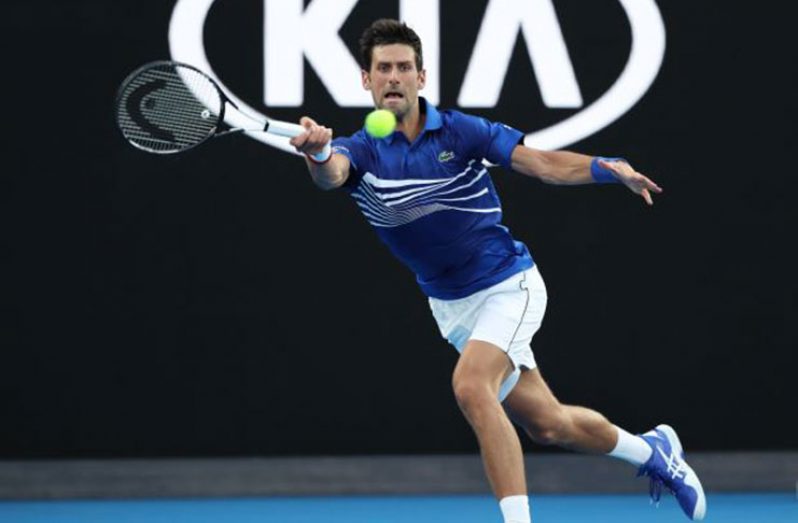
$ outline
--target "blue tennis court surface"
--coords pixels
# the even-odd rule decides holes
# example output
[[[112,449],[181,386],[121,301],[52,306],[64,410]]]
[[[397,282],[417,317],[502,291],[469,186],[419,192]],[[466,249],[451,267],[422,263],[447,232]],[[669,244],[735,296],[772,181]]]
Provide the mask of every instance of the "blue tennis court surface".
[[[159,523],[264,523],[268,522],[291,523],[501,523],[501,517],[497,505],[491,496],[384,496],[380,497],[319,497],[163,500],[78,501],[0,501],[0,522],[19,523],[130,523],[134,522]],[[531,497],[534,523],[638,523],[687,522],[672,497],[663,500],[659,508],[650,506],[645,495],[632,496],[538,495]],[[780,494],[718,494],[709,496],[707,521],[722,523],[798,523],[798,502],[793,494]]]

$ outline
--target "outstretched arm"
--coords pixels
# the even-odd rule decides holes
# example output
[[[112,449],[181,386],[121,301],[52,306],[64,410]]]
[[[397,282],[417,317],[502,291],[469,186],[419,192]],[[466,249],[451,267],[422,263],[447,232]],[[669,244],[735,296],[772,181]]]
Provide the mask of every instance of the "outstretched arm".
[[[594,183],[623,183],[633,192],[643,197],[648,205],[653,205],[651,193],[661,193],[662,189],[649,178],[634,170],[626,160],[609,160],[566,151],[543,151],[519,145],[514,148],[511,159],[513,170],[529,176],[537,178],[546,183],[572,185]]]
[[[321,162],[316,161],[309,156],[321,152],[326,144],[332,140],[332,130],[318,124],[309,117],[302,117],[299,122],[307,131],[291,139],[290,143],[300,152],[306,154],[306,162],[312,178],[316,185],[325,190],[337,188],[344,184],[349,174],[350,163],[348,158],[343,155],[332,153],[328,160]]]

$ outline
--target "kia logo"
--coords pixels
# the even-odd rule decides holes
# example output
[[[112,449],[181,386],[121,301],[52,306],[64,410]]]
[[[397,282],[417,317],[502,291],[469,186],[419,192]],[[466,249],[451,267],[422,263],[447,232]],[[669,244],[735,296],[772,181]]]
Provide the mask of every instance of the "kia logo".
[[[497,104],[515,44],[520,35],[532,64],[545,107],[582,110],[555,124],[527,134],[525,144],[542,149],[560,149],[589,136],[609,125],[631,109],[652,85],[662,64],[665,50],[665,27],[655,0],[618,0],[625,12],[631,29],[631,48],[628,60],[620,76],[598,99],[585,107],[552,0],[489,0],[457,99],[460,108],[489,108]],[[372,107],[371,97],[360,85],[360,67],[338,33],[359,0],[312,0],[305,9],[303,0],[264,0],[264,65],[263,102],[268,107],[298,107],[304,104],[304,59],[308,62],[335,102],[342,107]],[[206,72],[218,82],[240,109],[255,116],[262,115],[231,92],[214,72],[207,59],[203,41],[205,21],[214,0],[177,0],[168,31],[172,59],[193,65]],[[440,6],[438,0],[399,0],[400,17],[418,32],[424,44],[424,62],[428,73],[424,96],[437,105],[440,95]],[[293,151],[286,139],[266,134],[251,134],[253,138],[288,151]]]

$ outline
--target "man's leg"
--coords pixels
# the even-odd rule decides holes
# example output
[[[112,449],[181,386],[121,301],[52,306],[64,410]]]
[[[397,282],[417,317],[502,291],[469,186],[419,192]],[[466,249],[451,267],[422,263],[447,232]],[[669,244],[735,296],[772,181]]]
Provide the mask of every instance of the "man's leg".
[[[524,429],[535,442],[546,445],[556,445],[579,452],[608,454],[615,449],[619,439],[619,430],[598,412],[582,407],[561,404],[553,394],[537,369],[523,372],[519,381],[505,400],[504,405],[511,419]],[[650,455],[650,448],[640,439],[640,444]]]
[[[513,370],[512,364],[505,352],[493,344],[482,341],[469,340],[463,350],[453,375],[453,388],[458,405],[477,436],[486,473],[497,499],[501,500],[510,496],[527,496],[521,443],[514,428],[498,400],[498,394],[501,383]]]
[[[610,423],[604,416],[588,408],[560,404],[551,392],[537,369],[523,373],[513,390],[503,403],[511,418],[525,430],[534,441],[544,444],[551,444],[582,452],[607,454],[627,461],[641,467],[640,472],[652,478],[652,496],[657,502],[663,485],[673,492],[686,515],[694,520],[703,520],[706,510],[706,501],[702,486],[696,474],[684,460],[681,442],[673,429],[664,424],[641,436],[634,436]]]

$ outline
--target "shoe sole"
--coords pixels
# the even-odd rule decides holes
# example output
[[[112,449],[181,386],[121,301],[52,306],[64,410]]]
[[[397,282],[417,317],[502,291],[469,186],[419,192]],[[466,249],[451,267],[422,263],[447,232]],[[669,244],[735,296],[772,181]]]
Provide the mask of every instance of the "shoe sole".
[[[706,499],[702,485],[698,477],[689,465],[685,461],[685,465],[689,468],[689,473],[684,482],[695,489],[698,494],[696,506],[691,519],[695,521],[699,521],[704,519],[706,511]],[[684,450],[676,432],[673,428],[665,424],[657,425],[656,429],[660,431],[665,435],[669,442],[673,451],[677,453],[684,462]],[[688,484],[688,477],[691,481]]]

